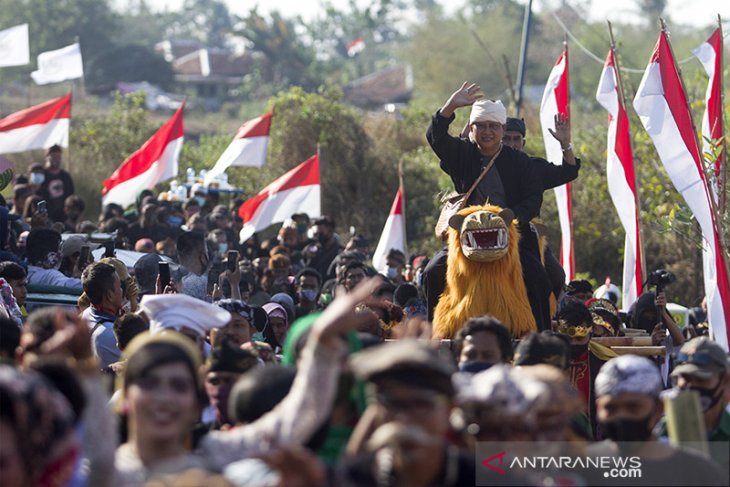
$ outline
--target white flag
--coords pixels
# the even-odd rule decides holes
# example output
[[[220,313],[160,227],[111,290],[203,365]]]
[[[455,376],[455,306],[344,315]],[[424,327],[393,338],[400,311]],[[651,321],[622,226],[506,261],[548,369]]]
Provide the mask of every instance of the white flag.
[[[81,53],[79,44],[77,43],[71,45],[57,50],[44,52],[38,55],[38,69],[30,74],[36,84],[41,85],[79,78],[83,77],[83,66]]]
[[[28,24],[22,24],[0,31],[0,67],[16,66],[29,64],[30,61],[29,48]]]

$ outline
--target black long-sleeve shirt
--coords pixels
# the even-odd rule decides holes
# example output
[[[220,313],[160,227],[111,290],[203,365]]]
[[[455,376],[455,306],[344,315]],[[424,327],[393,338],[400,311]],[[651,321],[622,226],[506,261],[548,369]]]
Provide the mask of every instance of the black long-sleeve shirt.
[[[507,205],[521,223],[527,223],[539,214],[542,202],[543,184],[540,172],[535,170],[529,157],[524,153],[503,145],[501,152],[495,161],[494,166],[497,170],[501,180]],[[448,118],[441,116],[438,111],[433,117],[427,132],[427,140],[440,160],[440,166],[443,171],[450,175],[456,191],[462,193],[467,191],[479,175],[483,166],[483,156],[476,145],[470,141],[449,135],[448,128],[455,115]]]

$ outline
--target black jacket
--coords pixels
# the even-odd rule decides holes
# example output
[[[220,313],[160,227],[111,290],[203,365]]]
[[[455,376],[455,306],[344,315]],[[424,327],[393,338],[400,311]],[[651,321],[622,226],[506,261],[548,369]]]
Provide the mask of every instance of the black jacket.
[[[543,185],[541,172],[534,170],[531,159],[524,153],[503,145],[502,151],[495,161],[494,166],[497,170],[504,188],[507,204],[521,223],[525,223],[538,216],[542,202]],[[448,134],[448,127],[455,117],[445,118],[438,111],[433,117],[427,132],[427,140],[440,160],[440,166],[443,171],[450,175],[456,191],[464,194],[480,174],[483,158],[476,145],[468,140],[455,137]]]

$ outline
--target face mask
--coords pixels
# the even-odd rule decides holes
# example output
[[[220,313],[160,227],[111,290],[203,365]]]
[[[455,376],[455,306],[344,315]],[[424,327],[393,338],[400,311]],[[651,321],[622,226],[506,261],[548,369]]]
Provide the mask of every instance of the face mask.
[[[575,360],[585,353],[588,349],[588,344],[586,343],[587,344],[578,345],[572,344],[570,345],[571,355],[571,359]]]
[[[397,277],[398,273],[398,269],[395,267],[388,267],[386,271],[386,275],[389,279],[393,279]]]
[[[638,420],[620,419],[612,421],[599,423],[602,433],[608,438],[617,442],[639,442],[648,440],[651,435],[651,429],[649,424],[651,413],[647,416]]]
[[[324,244],[328,242],[329,241],[329,237],[328,237],[323,234],[317,234],[317,239],[319,243]]]
[[[265,338],[262,332],[257,332],[253,334],[251,338],[252,341],[264,342],[265,340]]]
[[[219,243],[218,246],[218,250],[221,255],[226,253],[228,249],[228,244],[226,243]]]
[[[718,390],[722,384],[722,380],[716,387],[711,389],[705,388],[694,387],[689,389],[692,390],[697,391],[700,397],[700,405],[703,411],[706,412],[716,405],[721,398],[721,394],[717,394]]]
[[[459,364],[459,371],[462,372],[475,374],[482,371],[489,369],[493,364],[488,362],[471,361]]]
[[[177,216],[171,216],[167,218],[167,223],[172,226],[176,227],[182,225],[184,221],[181,217]]]
[[[300,292],[300,295],[302,299],[302,301],[310,302],[314,302],[316,299],[318,294],[317,290],[311,289],[305,289]]]
[[[195,199],[198,204],[201,208],[205,205],[205,198],[201,196],[195,196]]]
[[[44,181],[46,176],[42,173],[36,172],[31,172],[29,176],[29,180],[30,184],[35,185],[41,185]]]

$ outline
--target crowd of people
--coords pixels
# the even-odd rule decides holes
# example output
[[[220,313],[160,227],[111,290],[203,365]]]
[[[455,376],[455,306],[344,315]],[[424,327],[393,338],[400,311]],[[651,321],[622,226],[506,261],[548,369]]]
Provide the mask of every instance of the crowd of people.
[[[554,485],[565,471],[520,472],[506,480],[481,463],[479,444],[517,440],[538,445],[568,444],[575,455],[609,451],[640,456],[645,485],[727,485],[730,438],[730,359],[722,347],[708,337],[703,317],[680,328],[667,311],[664,292],[645,292],[625,313],[620,311],[616,292],[597,296],[587,280],[568,283],[552,254],[540,257],[530,221],[539,215],[543,190],[576,178],[581,163],[572,153],[569,120],[558,117],[554,134],[566,153],[562,168],[524,154],[525,122],[508,118],[500,102],[480,100],[479,86],[464,83],[434,116],[427,137],[458,192],[466,192],[491,160],[496,168],[480,180],[468,205],[488,202],[512,209],[521,232],[520,259],[537,331],[517,338],[493,316],[473,316],[450,341],[431,341],[432,312],[445,285],[446,247],[432,258],[390,250],[384,270],[371,268],[372,244],[363,234],[342,238],[333,218],[293,214],[271,239],[239,242],[241,199],[232,198],[225,205],[220,193],[196,183],[185,202],[168,201],[145,189],[130,209],[106,204],[98,221],[86,220],[85,205],[62,166],[61,147],[49,148],[45,165],[32,165],[28,177],[16,176],[13,199],[0,207],[0,484],[11,486],[415,486]],[[617,355],[601,338],[643,336],[665,352],[657,356]],[[663,403],[692,390],[699,397],[696,417],[663,411]],[[79,295],[76,304],[43,307],[29,299],[29,289]],[[707,454],[676,447],[678,422],[693,425]],[[456,109],[474,104],[463,138],[447,134]],[[588,469],[577,471],[578,485],[600,485],[604,477]],[[108,235],[103,258],[94,259],[92,233]],[[120,252],[132,250],[133,262],[123,261]],[[550,312],[550,294],[558,303],[556,313]]]

